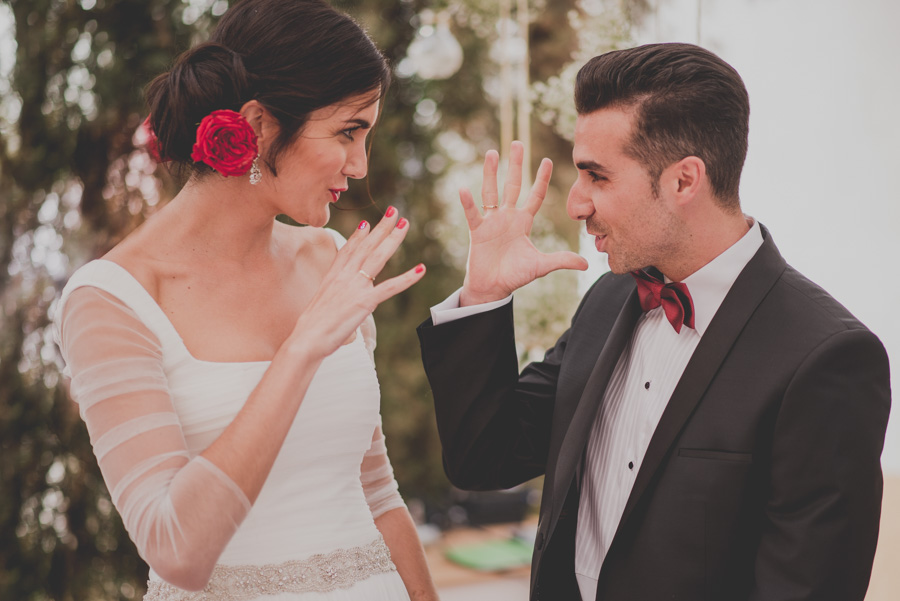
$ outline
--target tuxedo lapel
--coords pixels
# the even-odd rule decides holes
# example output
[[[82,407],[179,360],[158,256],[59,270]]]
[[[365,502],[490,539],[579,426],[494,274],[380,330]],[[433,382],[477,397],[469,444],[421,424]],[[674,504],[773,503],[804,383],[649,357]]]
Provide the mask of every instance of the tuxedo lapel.
[[[585,385],[571,419],[567,423],[566,431],[562,439],[553,479],[553,498],[561,501],[569,490],[575,469],[582,456],[589,433],[612,373],[625,347],[631,338],[638,319],[642,313],[636,290],[631,290],[614,324]]]
[[[631,513],[655,476],[676,438],[705,392],[731,348],[754,312],[786,268],[786,263],[777,250],[771,238],[763,227],[764,243],[741,273],[728,293],[697,347],[675,389],[651,439],[622,516],[618,530],[611,547],[611,552]]]

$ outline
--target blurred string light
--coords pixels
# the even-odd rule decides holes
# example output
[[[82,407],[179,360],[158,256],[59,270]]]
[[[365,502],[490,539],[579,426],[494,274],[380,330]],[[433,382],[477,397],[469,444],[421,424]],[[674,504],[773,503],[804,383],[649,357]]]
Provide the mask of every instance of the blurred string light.
[[[531,181],[531,130],[530,126],[531,110],[529,75],[529,50],[528,37],[530,21],[528,0],[516,0],[516,19],[512,19],[512,0],[501,0],[498,27],[499,37],[491,49],[491,58],[500,64],[500,113],[501,135],[501,156],[504,163],[507,158],[510,145],[514,138],[520,140],[524,144],[523,177],[522,195],[527,194]]]
[[[429,9],[420,12],[419,19],[421,24],[407,50],[407,56],[398,64],[398,74],[405,77],[415,76],[428,80],[441,80],[450,78],[459,70],[463,62],[463,49],[450,30],[450,15],[446,12],[435,13]]]
[[[181,0],[185,5],[181,18],[184,25],[192,25],[198,21],[208,10],[212,16],[222,16],[226,11],[229,3],[225,0]]]
[[[532,111],[530,97],[528,35],[530,20],[528,0],[516,0],[515,18],[513,18],[512,0],[500,0],[497,27],[498,37],[491,46],[490,57],[500,68],[500,80],[494,95],[499,103],[500,137],[500,151],[505,161],[512,139],[521,140],[525,146],[523,191],[527,192],[530,183],[531,139],[530,119]],[[407,55],[397,65],[397,74],[402,77],[417,77],[424,80],[442,80],[450,78],[461,68],[464,58],[463,49],[450,30],[451,11],[436,12],[430,9],[426,9],[417,15],[419,25],[414,38],[407,50]],[[423,126],[435,126],[439,116],[439,111],[432,116],[427,107],[417,107],[416,122]]]
[[[11,89],[11,76],[15,63],[17,47],[12,9],[4,2],[0,6],[0,144],[5,144],[7,153],[13,155],[18,152],[20,145],[20,138],[14,126],[18,120],[22,107],[21,97]]]
[[[573,94],[577,72],[592,57],[613,50],[631,47],[634,43],[630,22],[626,15],[624,4],[619,0],[577,0],[575,9],[568,13],[569,24],[575,34],[575,49],[570,60],[557,73],[546,80],[533,83],[531,87],[535,102],[536,113],[539,120],[550,126],[563,138],[573,141],[576,115],[573,99]]]

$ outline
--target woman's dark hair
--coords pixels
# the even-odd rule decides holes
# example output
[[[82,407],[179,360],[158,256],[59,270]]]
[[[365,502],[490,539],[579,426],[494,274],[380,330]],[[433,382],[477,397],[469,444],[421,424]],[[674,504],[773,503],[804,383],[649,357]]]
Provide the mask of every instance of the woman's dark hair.
[[[749,98],[742,80],[734,68],[713,53],[692,44],[670,43],[648,45],[607,53],[593,58],[581,68],[576,78],[575,101],[577,112],[584,115],[603,108],[635,108],[634,130],[625,151],[647,169],[656,191],[660,174],[667,166],[688,156],[696,156],[704,161],[713,191],[724,207],[739,208],[739,182],[748,147]]]
[[[288,147],[313,111],[357,95],[384,94],[390,82],[390,70],[384,57],[360,26],[348,16],[338,12],[323,0],[241,0],[224,14],[207,42],[190,49],[179,56],[170,71],[155,78],[145,90],[153,128],[157,136],[160,155],[178,163],[191,165],[199,174],[211,170],[205,163],[192,163],[191,154],[199,122],[214,110],[225,109],[239,111],[245,102],[256,99],[277,119],[281,132],[262,158],[274,174],[278,156]]]

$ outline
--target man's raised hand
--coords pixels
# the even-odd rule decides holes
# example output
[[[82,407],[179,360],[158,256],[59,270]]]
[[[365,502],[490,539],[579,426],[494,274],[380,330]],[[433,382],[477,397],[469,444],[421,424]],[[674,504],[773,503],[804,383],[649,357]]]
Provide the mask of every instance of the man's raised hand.
[[[536,249],[529,238],[534,218],[546,195],[552,171],[552,162],[546,157],[541,163],[524,207],[516,207],[521,188],[524,148],[521,142],[516,141],[511,144],[508,174],[501,199],[498,190],[499,154],[490,150],[485,157],[482,190],[483,215],[476,205],[473,195],[468,189],[460,189],[460,198],[469,228],[470,242],[466,276],[460,298],[461,307],[503,299],[515,290],[553,271],[560,269],[586,270],[588,266],[587,260],[575,253],[566,251],[545,254]]]

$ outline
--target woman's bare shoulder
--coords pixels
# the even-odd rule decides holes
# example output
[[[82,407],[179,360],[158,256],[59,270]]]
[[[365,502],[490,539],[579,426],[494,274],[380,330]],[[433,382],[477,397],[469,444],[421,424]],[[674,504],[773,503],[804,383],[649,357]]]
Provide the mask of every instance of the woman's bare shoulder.
[[[173,260],[171,245],[167,243],[165,236],[156,225],[148,221],[129,234],[104,255],[103,259],[116,263],[130,273],[153,297],[158,299],[161,280],[175,278],[183,274],[185,267],[181,262]]]
[[[326,271],[333,262],[337,254],[338,242],[333,232],[324,228],[305,226],[294,226],[278,222],[280,239],[285,240],[290,252],[296,259],[301,260],[308,265],[312,265]]]

